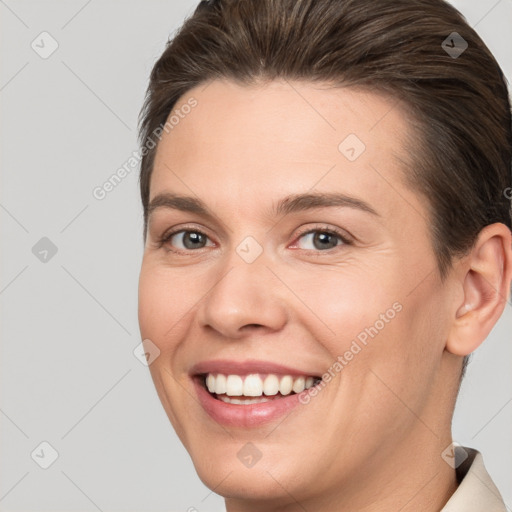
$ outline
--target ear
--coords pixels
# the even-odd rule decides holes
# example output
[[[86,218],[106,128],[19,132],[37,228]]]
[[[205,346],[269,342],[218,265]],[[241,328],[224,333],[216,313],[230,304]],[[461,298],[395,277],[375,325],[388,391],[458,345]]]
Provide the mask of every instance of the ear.
[[[487,226],[481,231],[469,255],[459,262],[462,268],[463,302],[456,305],[456,311],[447,341],[446,350],[454,355],[465,356],[474,351],[486,338],[500,317],[509,299],[512,276],[512,234],[508,227],[500,223],[496,223]]]

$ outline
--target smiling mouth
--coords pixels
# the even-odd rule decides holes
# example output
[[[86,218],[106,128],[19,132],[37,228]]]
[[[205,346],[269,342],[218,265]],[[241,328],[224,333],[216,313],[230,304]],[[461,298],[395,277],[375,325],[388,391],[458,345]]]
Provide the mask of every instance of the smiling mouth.
[[[202,386],[216,399],[228,404],[243,405],[262,403],[284,398],[288,396],[300,393],[315,386],[322,380],[318,377],[305,375],[299,376],[272,374],[260,374],[256,373],[244,375],[212,373],[198,375]]]

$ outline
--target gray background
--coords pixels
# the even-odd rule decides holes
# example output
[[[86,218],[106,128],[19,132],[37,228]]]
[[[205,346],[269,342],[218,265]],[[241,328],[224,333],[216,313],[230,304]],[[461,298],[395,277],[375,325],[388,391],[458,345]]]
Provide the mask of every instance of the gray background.
[[[223,500],[200,483],[187,454],[174,433],[158,399],[147,369],[132,353],[140,341],[137,320],[137,282],[142,253],[142,219],[137,186],[137,167],[101,202],[91,194],[137,151],[136,123],[151,68],[169,36],[193,10],[197,1],[180,0],[124,2],[109,0],[28,1],[0,0],[1,31],[1,164],[0,219],[3,241],[0,279],[1,335],[1,426],[0,511],[185,511],[191,507],[204,512],[224,511]],[[486,343],[476,352],[461,392],[454,421],[454,440],[483,451],[487,467],[512,510],[512,309],[511,304]],[[509,79],[512,75],[512,0],[456,1],[455,3],[493,51]],[[60,454],[56,461],[45,471],[30,456],[44,440]],[[60,47],[45,60],[30,45],[42,31],[48,31]],[[45,236],[58,248],[44,263],[31,250]],[[42,461],[51,451],[39,449],[34,459]],[[50,40],[45,38],[45,51],[50,48]]]

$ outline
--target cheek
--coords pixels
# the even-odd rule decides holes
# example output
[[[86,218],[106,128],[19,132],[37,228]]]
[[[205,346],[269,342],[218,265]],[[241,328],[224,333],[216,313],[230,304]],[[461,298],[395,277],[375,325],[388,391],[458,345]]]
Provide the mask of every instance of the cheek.
[[[158,329],[158,318],[162,318],[157,313],[163,305],[163,291],[161,285],[155,277],[154,272],[148,270],[147,265],[143,263],[139,277],[138,296],[138,320],[142,338],[147,338],[152,339],[156,330]]]
[[[351,263],[336,267],[313,268],[306,272],[289,273],[286,278],[291,287],[313,315],[310,326],[311,331],[319,336],[325,331],[326,336],[320,336],[324,339],[331,340],[329,350],[333,356],[337,356],[350,345],[350,341],[358,337],[364,340],[366,330],[375,325],[379,332],[398,315],[397,309],[400,309],[399,296],[396,284],[397,280],[392,280],[390,270],[384,271]]]
[[[434,392],[436,384],[436,377],[443,354],[446,335],[446,323],[443,316],[447,315],[443,304],[441,291],[426,283],[422,289],[418,289],[412,294],[400,297],[401,310],[374,338],[368,339],[369,343],[358,356],[358,368],[354,367],[354,375],[366,381],[366,390],[359,390],[359,396],[374,396],[373,402],[382,406],[381,417],[386,417],[391,433],[394,423],[394,418],[402,417],[405,423],[411,412],[402,405],[404,403],[414,411],[421,411]]]
[[[138,317],[141,335],[144,339],[148,338],[158,345],[161,351],[169,349],[166,340],[172,339],[171,334],[180,328],[179,320],[184,316],[187,310],[187,295],[189,287],[184,286],[171,277],[169,272],[165,273],[156,266],[143,262],[139,279],[138,298]]]
[[[187,443],[186,431],[180,418],[176,411],[187,411],[186,404],[180,390],[182,385],[170,373],[171,369],[170,364],[179,349],[179,340],[184,336],[180,330],[184,324],[179,322],[189,308],[186,307],[187,302],[184,298],[185,287],[171,279],[169,272],[165,273],[157,266],[147,261],[143,261],[139,278],[138,299],[138,316],[141,338],[150,340],[160,349],[160,355],[149,365],[149,370],[159,397],[171,423],[183,443]]]
[[[314,314],[306,313],[300,320],[305,323],[306,314],[311,318],[308,328],[325,347],[331,357],[333,373],[345,375],[343,385],[351,387],[354,383],[347,383],[345,379],[361,381],[373,376],[369,370],[373,370],[399,389],[406,388],[411,379],[427,388],[433,382],[432,375],[442,354],[446,335],[443,317],[446,313],[442,298],[443,292],[434,273],[418,287],[418,278],[411,271],[408,276],[399,266],[384,266],[380,269],[354,266],[305,273],[300,281],[295,278],[295,289],[303,301]],[[374,382],[378,392],[383,383]],[[360,396],[359,390],[354,395]]]

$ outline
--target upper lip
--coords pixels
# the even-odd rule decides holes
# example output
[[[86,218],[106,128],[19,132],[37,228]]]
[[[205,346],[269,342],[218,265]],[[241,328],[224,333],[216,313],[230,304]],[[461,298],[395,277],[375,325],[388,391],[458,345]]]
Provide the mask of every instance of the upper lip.
[[[218,373],[226,375],[234,374],[232,375],[265,374],[278,374],[294,376],[318,376],[318,373],[300,369],[294,368],[284,365],[266,361],[254,360],[237,361],[231,360],[222,360],[217,360],[203,361],[194,365],[190,371],[190,376],[212,373]]]

